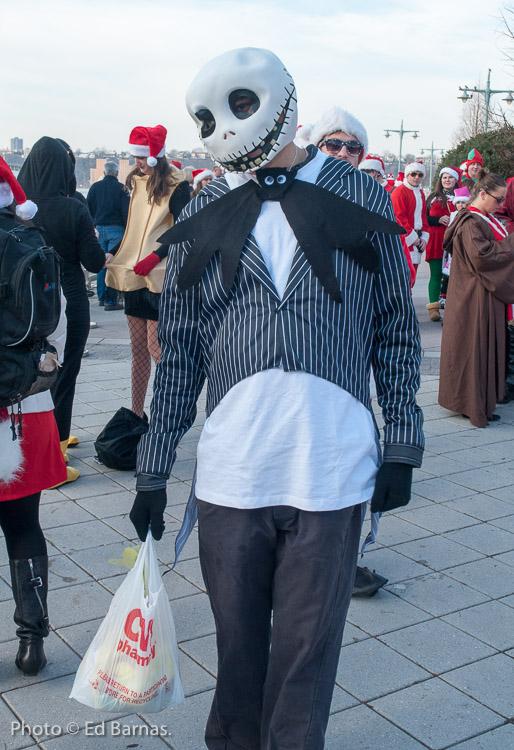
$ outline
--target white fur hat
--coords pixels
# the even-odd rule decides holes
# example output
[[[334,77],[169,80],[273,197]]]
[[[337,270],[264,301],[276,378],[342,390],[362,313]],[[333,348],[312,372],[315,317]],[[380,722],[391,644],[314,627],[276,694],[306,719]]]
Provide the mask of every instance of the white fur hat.
[[[360,121],[347,111],[339,107],[334,106],[323,114],[321,118],[313,125],[311,129],[309,142],[317,146],[323,139],[327,135],[339,131],[347,133],[354,136],[363,144],[364,148],[362,155],[363,157],[368,151],[368,138],[366,130]],[[301,131],[308,126],[303,126],[298,135],[303,138],[306,136]]]

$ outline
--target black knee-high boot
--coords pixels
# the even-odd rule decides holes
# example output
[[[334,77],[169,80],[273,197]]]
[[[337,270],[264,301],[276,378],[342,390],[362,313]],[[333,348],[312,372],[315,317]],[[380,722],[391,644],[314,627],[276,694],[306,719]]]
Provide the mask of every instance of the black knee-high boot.
[[[46,662],[43,646],[43,640],[49,633],[47,606],[48,576],[48,556],[37,556],[29,559],[18,559],[10,560],[10,567],[14,599],[16,605],[14,620],[18,627],[16,632],[19,639],[19,647],[15,662],[16,666],[27,675],[36,675],[45,666]]]

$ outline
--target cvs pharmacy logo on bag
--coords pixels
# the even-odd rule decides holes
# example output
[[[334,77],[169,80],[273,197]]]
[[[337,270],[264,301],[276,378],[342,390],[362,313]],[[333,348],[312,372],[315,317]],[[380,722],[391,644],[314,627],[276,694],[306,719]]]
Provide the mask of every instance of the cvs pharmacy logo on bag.
[[[137,664],[141,666],[148,666],[151,660],[155,658],[155,644],[150,643],[153,630],[153,619],[150,619],[147,626],[145,619],[142,615],[141,610],[138,608],[129,612],[124,625],[125,640],[121,639],[118,644],[117,651],[121,651],[137,661]]]

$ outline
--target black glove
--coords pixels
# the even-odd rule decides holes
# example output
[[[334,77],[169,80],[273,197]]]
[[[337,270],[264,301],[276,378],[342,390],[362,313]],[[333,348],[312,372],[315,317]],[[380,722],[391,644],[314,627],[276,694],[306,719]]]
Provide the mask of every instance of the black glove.
[[[384,462],[378,470],[376,477],[376,482],[374,491],[371,502],[371,512],[386,512],[408,504],[411,496],[412,475],[413,469],[411,465],[400,463]]]
[[[135,528],[140,540],[145,541],[147,535],[149,524],[151,527],[151,532],[154,539],[161,540],[165,528],[164,513],[167,503],[167,499],[166,488],[146,491],[138,491],[135,498],[129,517]]]

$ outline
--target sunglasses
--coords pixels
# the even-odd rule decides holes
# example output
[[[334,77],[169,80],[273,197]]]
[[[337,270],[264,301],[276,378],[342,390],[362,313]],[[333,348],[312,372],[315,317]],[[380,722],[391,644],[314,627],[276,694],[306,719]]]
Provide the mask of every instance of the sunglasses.
[[[488,191],[484,189],[486,193],[497,201],[498,205],[500,205],[505,201],[505,197],[507,196],[499,197],[495,196]]]
[[[415,177],[423,177],[423,174],[420,172],[412,172],[411,171],[410,176]]]
[[[339,153],[343,146],[345,147],[348,154],[353,156],[357,156],[363,151],[364,147],[359,141],[343,141],[337,138],[324,139],[319,145],[319,148],[325,146],[327,153],[331,155],[335,155]]]

